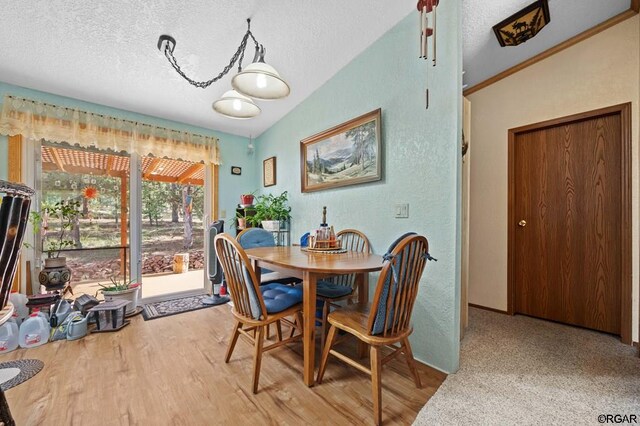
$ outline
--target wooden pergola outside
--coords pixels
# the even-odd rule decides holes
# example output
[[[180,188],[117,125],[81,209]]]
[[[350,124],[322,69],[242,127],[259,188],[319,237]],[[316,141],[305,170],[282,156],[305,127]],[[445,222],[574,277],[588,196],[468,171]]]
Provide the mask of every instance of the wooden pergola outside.
[[[43,145],[41,149],[42,161],[42,170],[48,172],[64,172],[72,174],[85,174],[99,176],[108,176],[120,178],[120,222],[121,248],[128,245],[127,235],[127,197],[128,181],[130,177],[130,161],[128,156],[107,153],[74,148]],[[189,185],[204,186],[205,164],[164,158],[142,157],[142,180]],[[124,248],[120,249],[121,271],[124,275],[126,254]]]
[[[130,174],[130,164],[129,157],[113,154],[69,148],[49,146],[42,146],[42,167],[45,172],[61,171],[73,174],[89,174],[99,176],[107,176],[128,178]],[[142,176],[143,180],[171,183],[199,185],[204,185],[205,164],[163,158],[143,157],[142,162]]]

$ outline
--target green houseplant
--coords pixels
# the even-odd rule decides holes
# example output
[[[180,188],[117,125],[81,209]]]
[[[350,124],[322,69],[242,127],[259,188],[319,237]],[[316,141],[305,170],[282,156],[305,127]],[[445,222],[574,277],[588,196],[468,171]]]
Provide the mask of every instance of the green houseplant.
[[[70,201],[59,201],[53,204],[44,204],[40,212],[32,212],[29,220],[32,225],[35,234],[40,234],[43,246],[43,251],[47,253],[47,257],[44,262],[44,268],[39,272],[38,279],[40,284],[45,286],[49,291],[63,288],[71,281],[71,271],[66,265],[66,257],[60,257],[61,251],[74,245],[74,240],[69,238],[69,235],[77,224],[81,206],[80,201],[72,200]]]
[[[61,251],[74,245],[74,241],[69,238],[69,234],[73,229],[80,214],[80,201],[75,200],[71,201],[59,201],[53,204],[44,204],[40,212],[35,211],[31,212],[30,219],[34,233],[42,235],[43,251],[47,252],[49,258],[59,258]],[[54,229],[52,225],[59,225],[59,229]]]
[[[290,219],[291,208],[288,204],[288,193],[286,191],[279,195],[267,194],[259,196],[254,207],[256,212],[254,216],[247,217],[247,221],[256,226],[261,224],[264,229],[274,231],[280,229],[282,223]]]
[[[243,229],[245,228],[247,224],[246,217],[240,212],[236,212],[236,216],[234,218],[232,222],[233,226],[238,228]]]
[[[134,280],[125,281],[113,276],[109,278],[111,283],[107,285],[99,284],[101,288],[97,290],[103,294],[105,301],[124,300],[130,302],[126,309],[126,315],[132,314],[136,311],[140,286],[141,285]]]

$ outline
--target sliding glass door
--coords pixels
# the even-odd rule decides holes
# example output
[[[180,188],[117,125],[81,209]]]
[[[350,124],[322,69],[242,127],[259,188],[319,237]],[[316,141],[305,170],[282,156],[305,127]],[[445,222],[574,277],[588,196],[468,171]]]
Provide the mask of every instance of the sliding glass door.
[[[207,246],[205,235],[211,204],[209,170],[204,164],[170,159],[163,159],[46,142],[42,141],[34,151],[36,166],[33,181],[38,190],[38,212],[59,202],[78,202],[80,215],[64,238],[70,242],[61,252],[72,272],[71,287],[75,296],[82,294],[96,295],[102,284],[107,284],[112,280],[123,281],[136,280],[142,284],[141,297],[147,302],[206,292],[208,283],[205,263]],[[45,217],[43,226],[51,229],[34,246],[34,259],[46,256],[54,244],[56,222]]]
[[[71,269],[71,287],[75,296],[83,294],[95,295],[101,284],[107,284],[112,280],[123,282],[129,280],[131,275],[129,237],[129,185],[130,179],[129,156],[124,153],[117,153],[81,148],[65,144],[43,142],[39,145],[38,154],[40,162],[40,177],[36,186],[39,190],[38,210],[42,215],[42,238],[34,245],[41,257],[65,257],[67,266]],[[62,220],[56,212],[56,205],[61,203],[78,205],[79,214],[63,235],[60,232]]]
[[[209,185],[204,164],[177,160],[146,157],[137,158],[138,170],[137,188],[131,192],[136,194],[136,216],[138,220],[135,228],[140,230],[133,252],[138,264],[136,272],[142,285],[142,298],[151,301],[173,298],[178,296],[201,293],[205,290],[205,230],[209,213],[207,196]]]

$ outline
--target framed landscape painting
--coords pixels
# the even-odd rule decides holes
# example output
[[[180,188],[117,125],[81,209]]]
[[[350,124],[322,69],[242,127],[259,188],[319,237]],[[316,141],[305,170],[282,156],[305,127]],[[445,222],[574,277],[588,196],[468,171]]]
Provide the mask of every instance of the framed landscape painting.
[[[301,152],[301,186],[302,192],[309,192],[380,180],[382,176],[381,110],[378,109],[364,115],[305,139],[300,142]]]

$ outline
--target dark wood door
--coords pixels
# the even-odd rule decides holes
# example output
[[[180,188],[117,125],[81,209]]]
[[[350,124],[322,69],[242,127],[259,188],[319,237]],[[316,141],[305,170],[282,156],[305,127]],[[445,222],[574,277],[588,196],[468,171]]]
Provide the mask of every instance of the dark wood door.
[[[621,334],[621,298],[626,266],[624,256],[625,188],[622,116],[619,112],[592,117],[580,118],[565,123],[527,130],[512,134],[513,166],[512,219],[516,221],[513,226],[514,286],[513,312],[585,327],[615,334]]]

